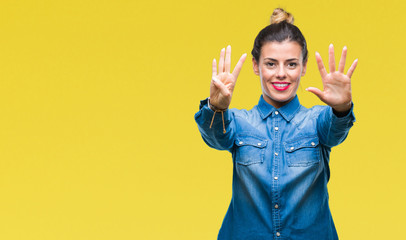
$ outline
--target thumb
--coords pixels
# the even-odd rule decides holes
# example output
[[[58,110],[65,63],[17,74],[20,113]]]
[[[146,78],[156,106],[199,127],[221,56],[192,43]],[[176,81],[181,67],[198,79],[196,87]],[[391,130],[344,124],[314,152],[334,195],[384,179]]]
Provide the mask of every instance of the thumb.
[[[310,92],[316,95],[319,99],[323,101],[324,95],[324,93],[320,90],[317,88],[313,87],[310,87],[306,88],[306,91]]]

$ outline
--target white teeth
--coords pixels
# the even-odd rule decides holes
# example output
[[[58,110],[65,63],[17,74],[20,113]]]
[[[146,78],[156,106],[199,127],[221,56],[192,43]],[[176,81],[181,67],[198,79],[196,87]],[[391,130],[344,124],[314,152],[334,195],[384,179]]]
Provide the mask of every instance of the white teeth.
[[[273,84],[277,87],[285,87],[289,85],[287,84],[279,84],[275,83]]]

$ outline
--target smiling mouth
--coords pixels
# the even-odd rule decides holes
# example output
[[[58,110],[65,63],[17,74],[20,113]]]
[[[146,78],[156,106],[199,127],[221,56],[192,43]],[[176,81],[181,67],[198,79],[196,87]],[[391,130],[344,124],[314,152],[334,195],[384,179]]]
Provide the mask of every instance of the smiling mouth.
[[[290,84],[291,83],[272,83],[272,85],[275,89],[279,91],[283,91],[287,89],[288,89],[288,88]]]

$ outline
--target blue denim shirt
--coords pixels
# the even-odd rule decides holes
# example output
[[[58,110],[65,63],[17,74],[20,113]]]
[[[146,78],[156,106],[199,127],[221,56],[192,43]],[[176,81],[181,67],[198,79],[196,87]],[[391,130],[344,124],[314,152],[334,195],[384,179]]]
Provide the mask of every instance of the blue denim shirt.
[[[261,95],[258,105],[249,111],[245,110],[231,109],[224,112],[224,122],[227,133],[223,133],[223,125],[221,113],[217,113],[211,129],[209,128],[214,112],[209,108],[206,100],[201,101],[200,111],[195,114],[195,119],[203,139],[210,147],[221,150],[227,150],[232,153],[233,167],[232,199],[218,235],[219,240],[257,240],[261,239],[323,240],[338,239],[337,234],[329,208],[327,185],[330,176],[329,159],[331,148],[341,143],[346,137],[355,119],[352,109],[349,114],[343,117],[337,117],[329,106],[317,106],[307,109],[300,104],[297,96],[286,105],[278,109],[267,103]]]

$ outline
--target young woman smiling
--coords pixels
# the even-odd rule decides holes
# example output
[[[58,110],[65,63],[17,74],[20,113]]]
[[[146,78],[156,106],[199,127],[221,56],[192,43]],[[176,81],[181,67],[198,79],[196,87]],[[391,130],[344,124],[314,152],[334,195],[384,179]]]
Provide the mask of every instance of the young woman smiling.
[[[293,18],[291,14],[279,8],[274,10],[270,25],[261,30],[255,40],[252,55],[254,73],[259,76],[262,88],[262,94],[257,105],[250,110],[228,109],[239,73],[246,58],[246,53],[242,56],[231,73],[231,46],[221,50],[219,62],[213,61],[210,98],[201,101],[200,110],[194,116],[203,139],[210,147],[231,152],[233,160],[233,188],[232,199],[218,236],[222,240],[292,239],[297,240],[321,239],[326,240],[338,238],[329,207],[327,185],[330,176],[329,159],[331,148],[343,142],[355,120],[351,94],[351,77],[357,65],[356,59],[345,75],[344,70],[346,60],[347,48],[343,49],[337,71],[335,67],[333,44],[329,48],[329,74],[326,70],[320,56],[317,52],[316,59],[323,84],[323,91],[309,86],[307,90],[318,96],[327,106],[315,106],[309,109],[301,105],[296,94],[301,78],[306,73],[308,54],[306,41],[299,29],[293,25]]]

